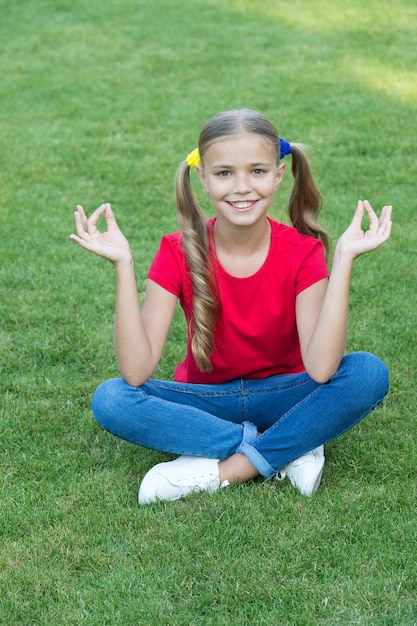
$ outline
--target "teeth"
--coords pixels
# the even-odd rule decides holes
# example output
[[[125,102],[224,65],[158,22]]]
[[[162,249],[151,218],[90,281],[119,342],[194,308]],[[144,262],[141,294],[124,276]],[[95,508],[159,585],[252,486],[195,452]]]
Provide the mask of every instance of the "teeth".
[[[233,205],[237,208],[242,208],[240,209],[248,208],[253,205],[253,202],[234,202]]]

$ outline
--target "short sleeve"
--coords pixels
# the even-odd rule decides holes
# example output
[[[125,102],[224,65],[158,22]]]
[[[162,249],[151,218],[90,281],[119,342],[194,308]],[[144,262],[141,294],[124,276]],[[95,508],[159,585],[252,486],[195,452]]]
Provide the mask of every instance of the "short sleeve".
[[[310,247],[301,264],[297,273],[296,286],[296,295],[309,287],[316,282],[328,277],[329,275],[322,242],[317,239],[310,238]]]
[[[165,235],[161,240],[159,249],[152,262],[148,274],[148,278],[152,280],[171,293],[178,297],[181,297],[183,272],[184,266],[184,256],[181,244],[180,235],[177,233],[169,235]]]

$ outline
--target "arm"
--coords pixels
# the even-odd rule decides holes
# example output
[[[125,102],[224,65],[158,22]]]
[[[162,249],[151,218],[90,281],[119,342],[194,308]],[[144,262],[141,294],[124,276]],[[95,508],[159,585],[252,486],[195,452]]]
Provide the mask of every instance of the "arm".
[[[378,247],[390,238],[392,206],[385,206],[382,210],[379,220],[369,203],[360,201],[350,226],[340,238],[335,249],[332,271],[329,280],[322,280],[300,293],[296,301],[296,316],[302,356],[306,370],[313,379],[322,383],[327,382],[338,369],[345,350],[347,336],[348,308],[351,273],[354,259],[358,256]],[[365,211],[371,224],[365,233],[362,229],[361,224]]]
[[[121,374],[125,381],[132,386],[137,386],[142,384],[151,377],[159,362],[173,318],[178,298],[151,280],[147,281],[145,298],[141,312],[138,299],[133,266],[133,262],[127,266],[116,266],[116,303],[114,333],[115,348]]]
[[[77,234],[69,236],[82,247],[113,262],[116,274],[116,307],[114,336],[116,352],[122,377],[133,386],[140,385],[150,377],[158,364],[174,314],[177,300],[175,296],[152,281],[148,281],[142,313],[140,309],[134,272],[134,266],[129,244],[119,229],[109,203],[99,207],[88,220],[82,207],[78,206],[75,215]],[[100,233],[96,225],[101,214],[106,218],[108,232]]]

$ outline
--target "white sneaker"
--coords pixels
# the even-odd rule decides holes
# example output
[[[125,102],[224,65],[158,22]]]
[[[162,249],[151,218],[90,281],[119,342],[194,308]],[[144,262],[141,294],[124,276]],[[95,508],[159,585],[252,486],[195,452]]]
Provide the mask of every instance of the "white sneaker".
[[[145,476],[140,486],[138,497],[139,504],[146,504],[160,500],[171,501],[179,499],[193,492],[207,491],[214,492],[220,487],[218,460],[199,457],[187,456],[183,455],[173,461],[161,463],[153,467]],[[227,480],[221,486],[229,485]]]
[[[322,445],[293,461],[285,465],[277,471],[276,480],[284,480],[287,475],[292,485],[298,489],[304,495],[310,497],[316,492],[320,484],[325,459],[324,452],[324,446]]]

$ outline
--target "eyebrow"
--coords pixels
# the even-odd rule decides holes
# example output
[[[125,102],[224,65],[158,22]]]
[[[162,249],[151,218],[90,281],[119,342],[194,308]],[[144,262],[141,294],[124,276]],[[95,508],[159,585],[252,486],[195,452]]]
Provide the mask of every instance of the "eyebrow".
[[[220,164],[214,164],[211,169],[229,169],[233,167],[232,165]],[[260,162],[256,163],[252,163],[248,165],[252,168],[260,167],[261,166],[266,167],[264,166],[268,166],[271,164],[268,162]]]

